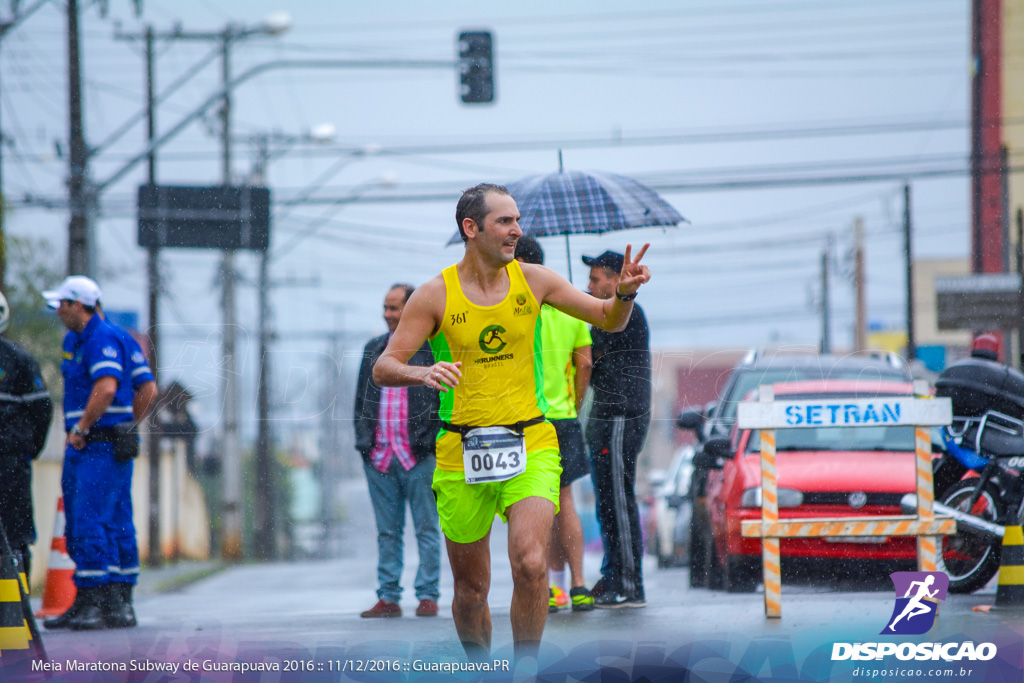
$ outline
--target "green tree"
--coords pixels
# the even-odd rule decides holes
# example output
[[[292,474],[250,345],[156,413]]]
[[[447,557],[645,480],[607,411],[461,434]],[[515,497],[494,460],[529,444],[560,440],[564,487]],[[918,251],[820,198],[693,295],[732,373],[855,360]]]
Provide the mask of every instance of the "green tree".
[[[62,272],[53,265],[55,249],[49,241],[43,238],[21,237],[6,235],[6,287],[4,292],[11,310],[11,318],[6,337],[22,346],[32,354],[40,364],[52,395],[58,400],[62,385],[60,377],[61,347],[64,329],[58,317],[47,306],[41,292],[56,286],[62,278]]]

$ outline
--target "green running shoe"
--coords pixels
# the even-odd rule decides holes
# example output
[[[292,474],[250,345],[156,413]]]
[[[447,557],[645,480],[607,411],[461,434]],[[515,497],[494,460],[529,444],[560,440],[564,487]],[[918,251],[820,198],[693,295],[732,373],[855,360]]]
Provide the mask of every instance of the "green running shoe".
[[[595,601],[590,592],[583,586],[575,587],[570,590],[570,595],[572,603],[572,611],[592,611],[595,607]]]

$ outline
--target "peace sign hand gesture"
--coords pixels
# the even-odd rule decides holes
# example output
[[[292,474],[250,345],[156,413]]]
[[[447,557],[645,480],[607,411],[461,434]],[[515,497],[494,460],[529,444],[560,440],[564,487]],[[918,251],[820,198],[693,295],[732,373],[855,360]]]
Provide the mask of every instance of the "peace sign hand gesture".
[[[625,250],[623,264],[616,293],[621,298],[632,297],[642,284],[647,283],[651,277],[650,268],[640,263],[650,244],[646,242],[638,252],[635,258],[631,258],[632,245],[628,243]]]

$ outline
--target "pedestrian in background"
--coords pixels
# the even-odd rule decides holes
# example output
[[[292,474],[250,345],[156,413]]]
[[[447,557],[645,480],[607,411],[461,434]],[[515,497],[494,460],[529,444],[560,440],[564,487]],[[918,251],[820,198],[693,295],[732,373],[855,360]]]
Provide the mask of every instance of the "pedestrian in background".
[[[64,416],[67,439],[62,476],[68,552],[76,567],[73,579],[76,589],[75,603],[63,614],[43,623],[49,629],[89,630],[133,625],[117,583],[125,582],[119,545],[131,520],[124,520],[124,497],[130,490],[132,460],[138,452],[138,438],[133,430],[132,411],[133,392],[127,370],[126,352],[118,333],[97,315],[96,307],[101,291],[95,282],[83,276],[70,276],[57,289],[42,293],[70,333],[76,334],[71,349],[63,354],[62,371],[65,380]]]
[[[541,351],[544,375],[544,392],[548,405],[545,415],[556,429],[562,468],[560,479],[559,510],[555,517],[549,549],[549,573],[550,583],[549,612],[554,613],[571,604],[573,612],[593,610],[594,600],[585,584],[583,572],[583,532],[572,495],[572,482],[590,473],[582,432],[577,418],[578,410],[582,404],[591,375],[591,334],[587,324],[548,305],[541,306]],[[543,266],[544,252],[537,240],[523,235],[516,244],[516,260]],[[565,564],[569,565],[571,586],[565,586]]]
[[[412,286],[396,283],[385,295],[383,316],[389,331],[366,344],[359,374],[355,402],[356,447],[362,456],[377,528],[378,562],[378,603],[360,615],[365,618],[401,616],[400,600],[406,503],[411,512],[419,554],[419,563],[414,585],[415,594],[419,601],[416,616],[436,616],[438,612],[440,561],[440,534],[436,504],[431,487],[435,466],[435,441],[439,427],[437,391],[425,386],[380,388],[372,381],[372,369],[397,327],[406,303],[414,290]],[[410,358],[411,365],[431,366],[434,362],[429,345],[425,343]]]
[[[0,336],[0,524],[12,550],[19,558],[19,571],[31,577],[31,559],[30,546],[36,539],[33,512],[31,482],[32,462],[43,449],[52,416],[52,402],[37,361],[21,347]],[[6,332],[10,319],[10,310],[6,298],[0,292],[0,335]]]
[[[642,607],[646,605],[642,573],[643,545],[635,493],[637,459],[645,441],[650,422],[651,392],[651,364],[648,326],[642,308],[634,303],[632,314],[624,331],[611,333],[593,327],[593,371],[591,381],[593,404],[588,418],[586,435],[590,450],[593,482],[597,499],[596,511],[604,546],[602,578],[592,589],[596,606],[601,608]],[[591,268],[589,282],[591,294],[600,299],[624,298],[617,288],[624,259],[623,254],[607,251],[596,257],[583,256],[583,262]],[[627,296],[631,300],[636,292]]]

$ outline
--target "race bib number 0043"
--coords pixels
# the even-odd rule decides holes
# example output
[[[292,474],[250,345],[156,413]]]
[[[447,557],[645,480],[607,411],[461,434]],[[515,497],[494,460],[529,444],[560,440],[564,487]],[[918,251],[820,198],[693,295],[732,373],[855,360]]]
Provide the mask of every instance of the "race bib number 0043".
[[[525,437],[521,434],[504,427],[483,427],[471,430],[464,435],[462,440],[465,478],[467,484],[504,481],[524,472],[526,467]]]

